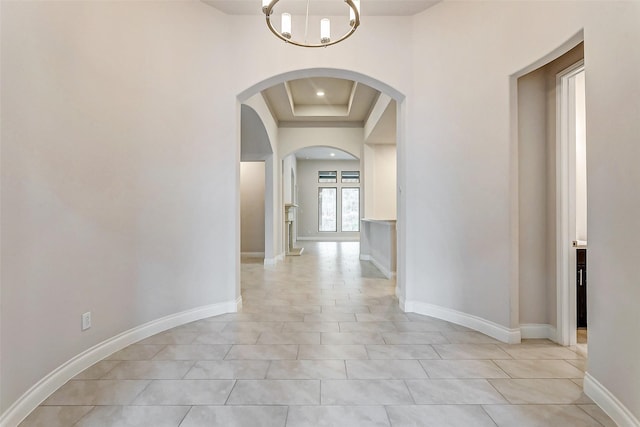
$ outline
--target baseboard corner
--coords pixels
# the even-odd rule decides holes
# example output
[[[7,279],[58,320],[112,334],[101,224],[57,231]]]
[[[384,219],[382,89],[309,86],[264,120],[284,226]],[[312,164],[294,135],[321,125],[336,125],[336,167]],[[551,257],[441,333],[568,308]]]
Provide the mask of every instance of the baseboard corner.
[[[554,342],[557,340],[556,328],[549,324],[521,324],[520,327],[521,335],[522,339],[548,339]]]

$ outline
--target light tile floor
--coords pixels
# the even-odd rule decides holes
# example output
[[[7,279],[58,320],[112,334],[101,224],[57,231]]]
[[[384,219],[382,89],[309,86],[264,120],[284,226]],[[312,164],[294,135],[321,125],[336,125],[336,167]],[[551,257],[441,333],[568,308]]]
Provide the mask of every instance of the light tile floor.
[[[302,257],[289,257],[277,266],[264,267],[260,260],[242,260],[242,291],[244,306],[241,312],[201,320],[143,340],[101,361],[61,387],[23,422],[20,426],[148,426],[152,427],[237,426],[504,426],[614,426],[613,422],[583,394],[581,385],[587,360],[572,350],[546,341],[527,341],[520,345],[507,345],[469,329],[429,317],[399,311],[393,281],[385,279],[371,264],[359,261],[357,243],[307,243]]]

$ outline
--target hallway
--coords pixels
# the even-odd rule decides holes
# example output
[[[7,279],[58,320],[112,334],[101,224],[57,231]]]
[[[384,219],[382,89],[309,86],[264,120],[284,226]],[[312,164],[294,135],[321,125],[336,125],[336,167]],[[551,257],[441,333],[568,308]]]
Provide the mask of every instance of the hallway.
[[[394,282],[384,278],[370,263],[360,261],[358,242],[305,242],[302,257],[288,257],[279,265],[265,267],[260,260],[242,259],[243,312],[214,317],[178,327],[130,346],[91,367],[54,393],[20,426],[226,426],[582,426],[613,426],[613,422],[581,392],[586,360],[573,351],[544,340],[527,341],[521,345],[507,345],[460,326],[424,316],[399,311]]]

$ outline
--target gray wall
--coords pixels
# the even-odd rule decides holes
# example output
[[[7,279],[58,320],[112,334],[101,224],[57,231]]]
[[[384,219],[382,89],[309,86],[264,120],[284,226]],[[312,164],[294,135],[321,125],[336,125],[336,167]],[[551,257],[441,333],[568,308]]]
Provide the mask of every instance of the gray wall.
[[[241,186],[241,253],[264,253],[265,249],[265,162],[241,162],[241,176],[240,180]]]

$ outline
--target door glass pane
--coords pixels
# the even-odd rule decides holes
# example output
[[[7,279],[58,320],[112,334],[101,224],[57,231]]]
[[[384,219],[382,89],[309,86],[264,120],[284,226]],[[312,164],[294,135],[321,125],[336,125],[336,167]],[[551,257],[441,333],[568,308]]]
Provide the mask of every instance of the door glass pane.
[[[342,220],[341,229],[343,232],[352,231],[359,231],[360,218],[359,217],[359,188],[342,188]]]
[[[324,232],[337,232],[337,188],[319,188],[319,231]]]

